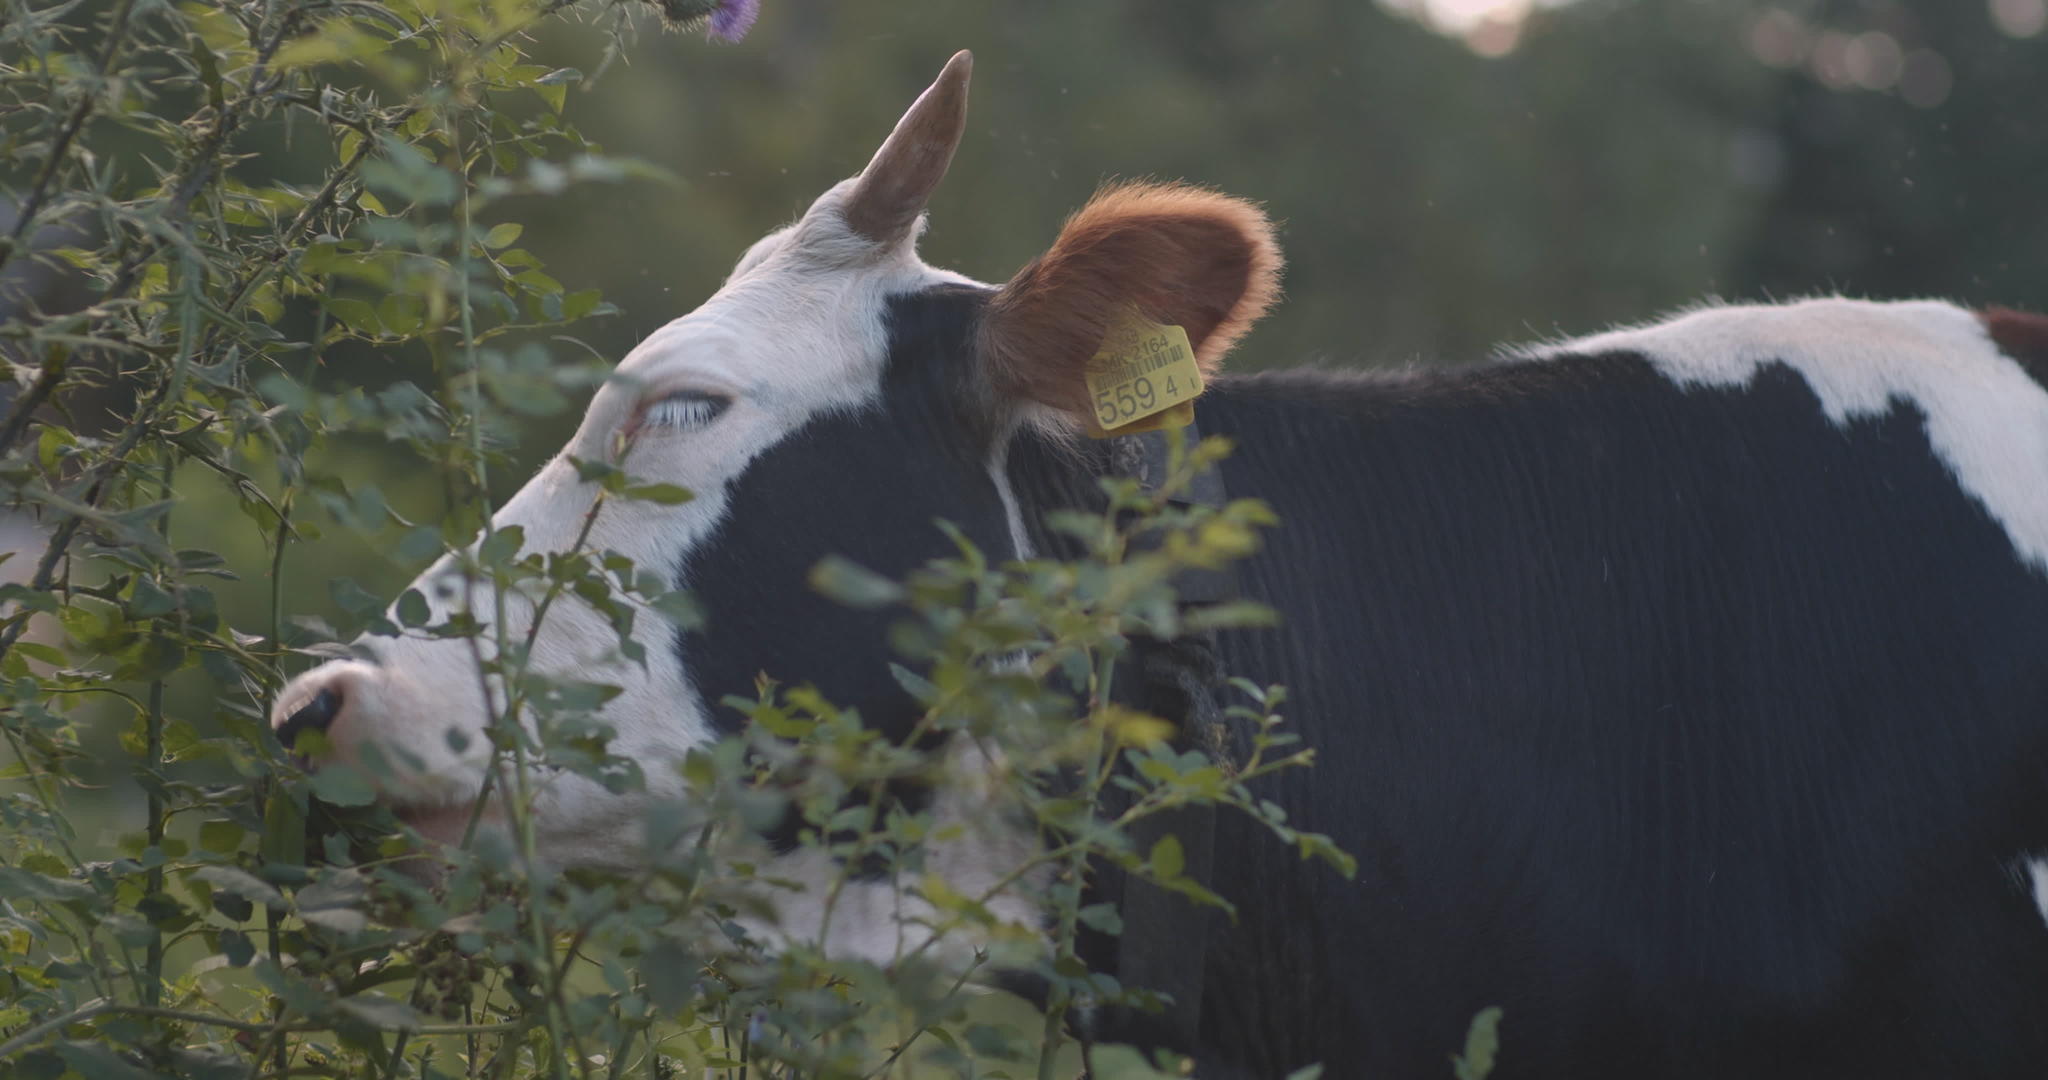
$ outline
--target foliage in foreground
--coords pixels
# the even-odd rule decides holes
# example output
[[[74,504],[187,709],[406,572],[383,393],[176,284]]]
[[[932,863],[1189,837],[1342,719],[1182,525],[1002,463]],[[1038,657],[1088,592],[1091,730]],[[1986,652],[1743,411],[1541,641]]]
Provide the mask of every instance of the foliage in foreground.
[[[690,797],[650,814],[644,867],[626,877],[562,872],[535,860],[529,800],[543,768],[576,770],[622,790],[644,784],[639,763],[610,755],[598,711],[610,690],[528,671],[525,646],[459,612],[436,623],[415,595],[385,604],[349,580],[328,581],[333,600],[369,632],[489,639],[476,662],[512,689],[491,730],[509,830],[476,829],[460,847],[425,852],[370,800],[375,777],[342,767],[304,775],[263,722],[286,672],[339,647],[319,621],[289,617],[294,583],[326,579],[292,552],[323,529],[361,530],[413,565],[452,553],[479,589],[592,606],[610,615],[621,655],[638,658],[692,612],[659,574],[606,550],[521,555],[517,534],[488,529],[490,473],[506,466],[516,419],[560,413],[603,375],[559,328],[610,309],[548,277],[504,213],[519,198],[648,174],[583,142],[562,114],[581,72],[528,63],[521,34],[566,2],[115,1],[106,9],[0,0],[0,161],[18,219],[0,245],[0,268],[57,274],[71,297],[13,298],[0,337],[17,389],[0,424],[0,485],[48,541],[0,597],[0,725],[13,761],[0,827],[0,1069],[22,1077],[697,1076],[1053,1075],[1073,1004],[1144,999],[1076,960],[1079,927],[1116,932],[1115,911],[1081,904],[1081,870],[1093,858],[1211,903],[1170,838],[1139,850],[1128,826],[1191,800],[1233,806],[1346,873],[1349,861],[1322,837],[1296,832],[1246,785],[1309,759],[1276,729],[1280,691],[1239,683],[1233,717],[1248,734],[1249,756],[1225,766],[1160,742],[1160,723],[1109,704],[1115,661],[1139,632],[1163,638],[1266,617],[1242,606],[1185,617],[1172,600],[1173,574],[1242,556],[1266,514],[1255,502],[1182,510],[1164,500],[1223,448],[1198,448],[1161,493],[1109,481],[1109,509],[1063,522],[1084,553],[1075,561],[992,566],[970,544],[901,583],[827,563],[816,584],[846,602],[903,606],[901,681],[928,710],[910,738],[890,741],[785,674],[745,708],[752,727],[687,763]],[[803,843],[849,868],[884,868],[930,905],[929,938],[881,965],[829,961],[816,939],[769,950],[742,928],[777,891],[755,835],[795,814]],[[990,890],[964,891],[931,871],[927,856],[958,827],[885,799],[892,782],[944,783],[943,734],[977,743],[999,767],[973,777],[1036,836],[1006,880],[1053,913],[1053,937],[993,917]],[[414,519],[322,463],[362,438],[399,443],[439,479],[445,505]],[[968,983],[998,966],[1038,972],[1051,988],[1050,1009],[1021,1027],[978,1003]],[[236,157],[244,134],[282,128],[321,161],[317,179],[287,183]],[[594,518],[611,500],[688,498],[669,485],[592,466]],[[110,778],[137,793],[111,842],[76,826]],[[403,357],[426,377],[368,391],[332,381],[374,355]],[[267,568],[215,554],[239,531],[261,537]],[[752,4],[668,4],[670,15],[733,15]],[[1128,789],[1116,818],[1094,812],[1109,784]],[[178,519],[192,505],[240,510]],[[964,941],[966,963],[932,960]]]

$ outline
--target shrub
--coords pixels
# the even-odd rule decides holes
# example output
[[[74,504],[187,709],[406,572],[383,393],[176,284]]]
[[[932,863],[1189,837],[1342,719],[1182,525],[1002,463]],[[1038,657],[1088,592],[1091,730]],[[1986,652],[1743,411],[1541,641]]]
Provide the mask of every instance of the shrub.
[[[1134,636],[1170,639],[1268,618],[1248,605],[1184,612],[1172,596],[1176,573],[1241,557],[1267,516],[1259,503],[1183,508],[1169,498],[1226,449],[1212,442],[1181,455],[1161,491],[1107,480],[1108,510],[1064,518],[1081,557],[995,566],[970,544],[899,583],[832,561],[815,583],[842,602],[903,608],[901,683],[928,709],[912,737],[892,742],[799,683],[761,686],[746,733],[689,759],[685,799],[631,876],[565,872],[534,859],[530,780],[537,765],[578,770],[618,789],[644,783],[639,763],[610,754],[601,709],[608,690],[528,669],[524,646],[461,611],[435,622],[416,593],[386,604],[356,583],[292,564],[293,545],[334,526],[380,537],[401,560],[457,559],[476,588],[607,611],[623,655],[644,655],[641,605],[686,624],[689,599],[614,551],[522,554],[514,531],[490,529],[489,473],[506,466],[519,419],[567,409],[604,371],[550,355],[548,332],[610,311],[595,292],[565,290],[519,242],[506,199],[658,176],[586,144],[562,113],[577,72],[529,63],[523,34],[569,2],[114,1],[104,10],[3,0],[0,134],[17,218],[0,247],[0,269],[54,271],[81,300],[15,297],[0,334],[18,388],[0,423],[0,484],[47,541],[0,596],[0,713],[15,782],[0,810],[0,1068],[25,1077],[534,1076],[654,1075],[877,1076],[919,1066],[964,1076],[1053,1075],[1073,1005],[1150,1001],[1077,960],[1080,928],[1116,933],[1115,910],[1082,902],[1087,868],[1108,865],[1211,904],[1171,835],[1140,845],[1133,825],[1191,802],[1248,812],[1305,855],[1348,864],[1323,837],[1296,832],[1247,785],[1310,758],[1278,729],[1282,691],[1239,682],[1232,710],[1246,754],[1228,762],[1174,749],[1162,722],[1115,706],[1109,685]],[[459,846],[428,851],[371,801],[375,777],[345,766],[304,774],[265,722],[287,670],[340,647],[318,620],[290,618],[295,588],[319,582],[369,633],[496,637],[475,663],[510,689],[491,730],[508,830],[476,829]],[[934,941],[877,966],[829,958],[829,940],[764,940],[741,927],[780,887],[756,859],[760,830],[787,821],[836,872],[830,891],[877,867],[931,906]],[[1035,837],[1007,877],[1052,913],[1052,936],[995,917],[990,891],[964,892],[926,862],[954,825],[886,797],[900,781],[977,786]],[[446,499],[433,521],[406,517],[334,451],[369,439],[395,443],[432,472]],[[1043,1017],[1003,1015],[967,990],[993,967],[1035,972],[1050,989]],[[286,128],[317,181],[257,180],[236,158]],[[590,464],[593,520],[610,500],[689,498],[675,487]],[[423,377],[370,391],[330,380],[372,351],[405,358]],[[753,4],[668,2],[664,15],[743,33]],[[106,851],[78,821],[108,813],[130,826]],[[132,807],[90,796],[112,773],[141,792]],[[232,516],[173,529],[174,508],[229,506]],[[963,939],[985,947],[952,964],[932,957]],[[980,748],[968,772],[944,746]],[[185,543],[254,551],[265,565]],[[614,5],[616,51],[631,25]]]

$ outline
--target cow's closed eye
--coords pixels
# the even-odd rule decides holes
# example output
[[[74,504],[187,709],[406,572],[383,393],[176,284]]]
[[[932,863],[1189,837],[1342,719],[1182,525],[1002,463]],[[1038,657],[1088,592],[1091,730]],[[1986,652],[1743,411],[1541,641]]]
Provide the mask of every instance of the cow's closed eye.
[[[645,409],[637,426],[643,429],[687,431],[704,427],[713,421],[727,409],[731,402],[729,397],[693,390],[674,393],[650,403]]]

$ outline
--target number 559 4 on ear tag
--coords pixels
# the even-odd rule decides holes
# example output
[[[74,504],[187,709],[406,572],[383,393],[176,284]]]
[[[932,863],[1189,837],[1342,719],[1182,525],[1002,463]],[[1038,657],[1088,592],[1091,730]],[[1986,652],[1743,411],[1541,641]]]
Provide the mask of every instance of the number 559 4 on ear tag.
[[[1113,328],[1092,360],[1086,379],[1092,411],[1089,435],[1104,438],[1187,425],[1193,418],[1193,401],[1204,389],[1201,372],[1183,327],[1153,323],[1133,317]]]

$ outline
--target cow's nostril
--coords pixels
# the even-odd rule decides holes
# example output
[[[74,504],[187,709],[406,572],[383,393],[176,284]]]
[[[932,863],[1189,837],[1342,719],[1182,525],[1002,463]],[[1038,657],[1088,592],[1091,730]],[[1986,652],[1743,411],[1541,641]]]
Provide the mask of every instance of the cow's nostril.
[[[342,696],[335,690],[330,688],[321,690],[307,703],[292,713],[277,730],[277,737],[287,749],[293,748],[299,735],[307,731],[325,732],[342,709]]]

